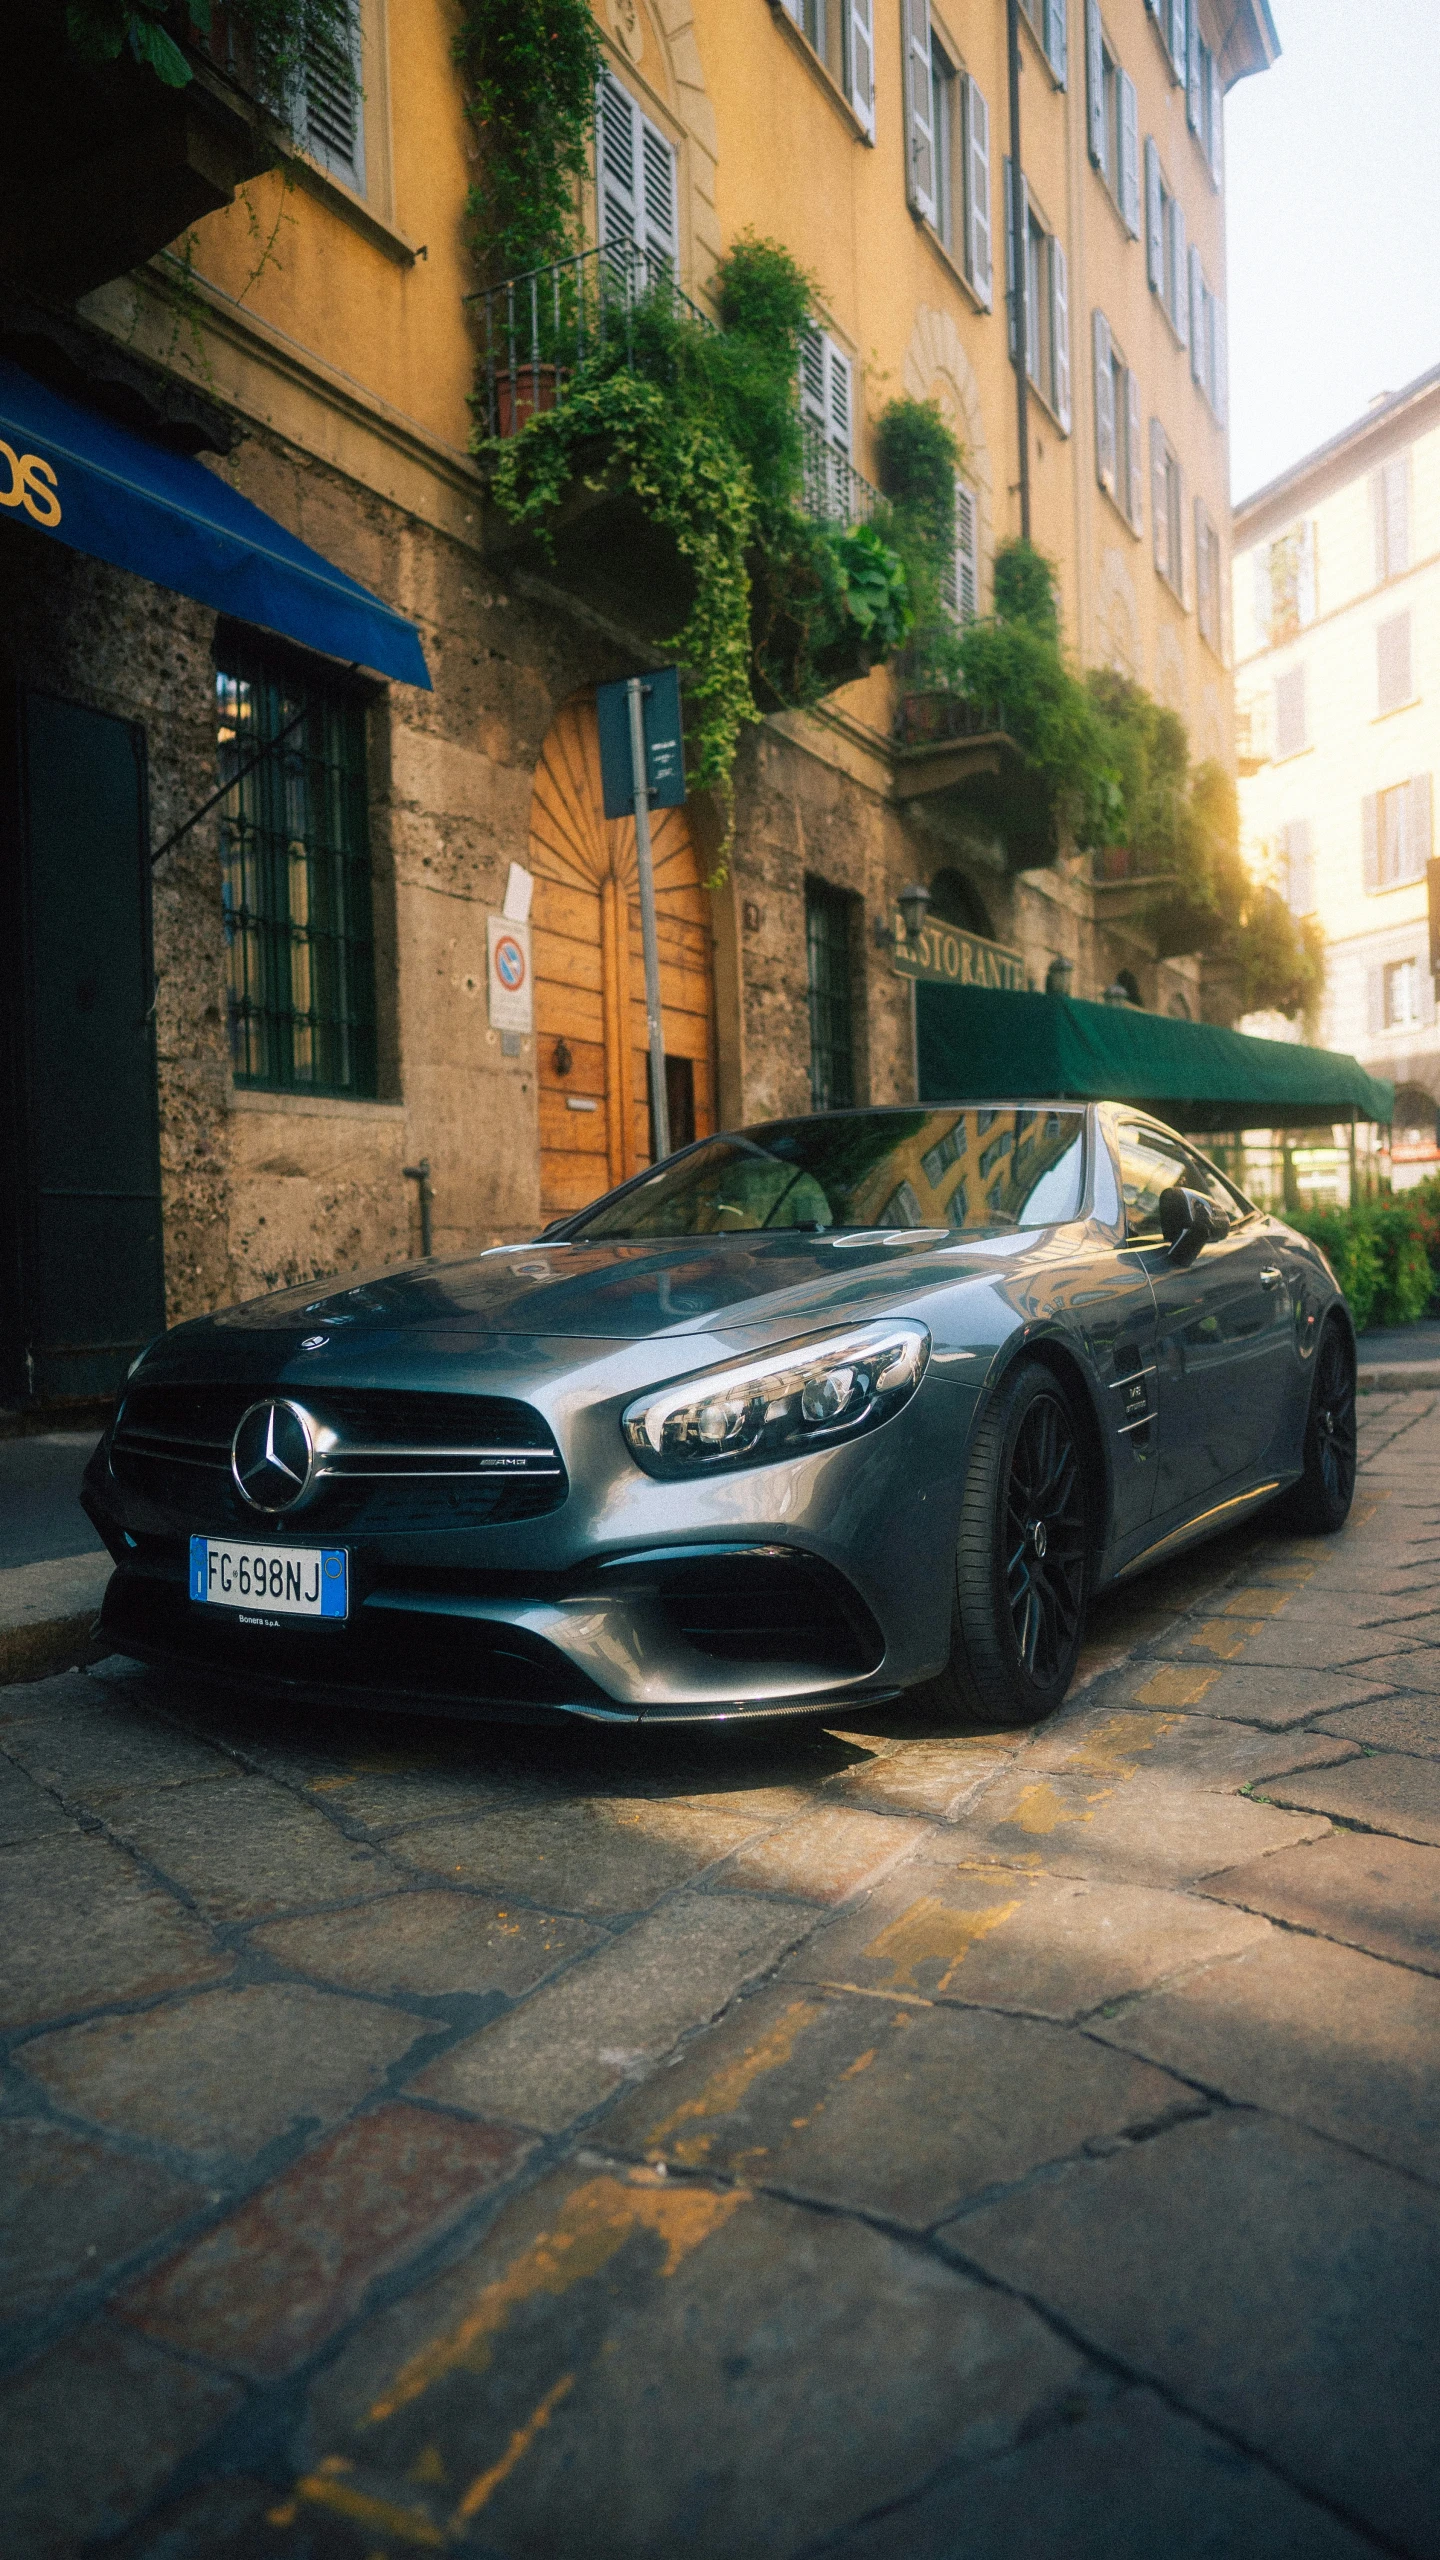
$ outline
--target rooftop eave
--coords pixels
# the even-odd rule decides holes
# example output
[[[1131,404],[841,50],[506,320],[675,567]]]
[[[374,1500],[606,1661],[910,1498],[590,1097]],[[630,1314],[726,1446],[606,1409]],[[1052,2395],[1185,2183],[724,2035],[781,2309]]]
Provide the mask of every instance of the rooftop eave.
[[[1221,44],[1219,59],[1223,89],[1228,93],[1240,80],[1271,68],[1282,49],[1267,0],[1231,0],[1232,15]]]

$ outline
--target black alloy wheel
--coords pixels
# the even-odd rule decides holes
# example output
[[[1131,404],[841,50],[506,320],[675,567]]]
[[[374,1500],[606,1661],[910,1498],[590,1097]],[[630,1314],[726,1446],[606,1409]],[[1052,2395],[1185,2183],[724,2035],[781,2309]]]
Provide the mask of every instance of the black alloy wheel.
[[[1353,1347],[1343,1323],[1333,1316],[1326,1324],[1316,1354],[1304,1443],[1302,1476],[1288,1498],[1287,1509],[1293,1524],[1321,1534],[1335,1534],[1345,1523],[1353,1501],[1357,1463],[1356,1379]]]
[[[936,1705],[966,1720],[1008,1727],[1036,1722],[1060,1704],[1073,1678],[1082,1639],[1092,1543],[1091,1502],[1083,1445],[1070,1401],[1056,1377],[1038,1361],[1024,1360],[1005,1377],[977,1427],[964,1489],[956,1562],[950,1663],[929,1691]]]

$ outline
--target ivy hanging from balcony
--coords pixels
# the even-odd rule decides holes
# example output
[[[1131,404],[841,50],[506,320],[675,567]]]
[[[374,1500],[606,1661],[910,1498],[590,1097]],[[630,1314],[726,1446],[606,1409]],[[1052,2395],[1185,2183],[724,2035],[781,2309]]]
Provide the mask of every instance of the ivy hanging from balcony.
[[[342,67],[351,60],[351,0],[136,0],[134,0],[66,0],[66,32],[71,47],[81,59],[96,62],[114,61],[126,52],[168,87],[185,87],[193,77],[193,55],[208,57],[228,68],[233,53],[243,78],[258,97],[280,102],[307,61],[320,51]]]
[[[911,622],[903,562],[869,526],[811,521],[802,509],[805,445],[796,392],[799,345],[809,310],[809,282],[783,249],[751,237],[737,244],[716,277],[723,328],[715,329],[675,288],[666,269],[640,252],[594,252],[547,273],[543,289],[521,277],[525,363],[497,379],[493,359],[480,394],[477,446],[501,510],[547,543],[555,510],[578,477],[594,489],[614,475],[671,536],[694,581],[693,608],[671,643],[685,673],[691,787],[727,787],[742,728],[770,709],[806,705],[900,646]],[[514,287],[502,302],[513,332]]]
[[[480,282],[486,286],[549,264],[580,246],[581,199],[604,54],[589,0],[461,0],[453,54],[462,75],[466,113],[475,131],[477,174],[468,192],[465,218]]]

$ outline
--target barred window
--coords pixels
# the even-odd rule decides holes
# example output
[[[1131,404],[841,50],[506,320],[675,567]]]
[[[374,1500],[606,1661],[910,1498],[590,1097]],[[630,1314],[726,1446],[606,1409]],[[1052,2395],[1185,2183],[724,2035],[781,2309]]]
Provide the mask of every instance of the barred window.
[[[238,776],[221,817],[222,892],[229,981],[229,1031],[234,1078],[239,1086],[366,1097],[376,1093],[375,1002],[364,712],[357,695],[254,653],[229,650],[216,673],[220,777]]]
[[[806,884],[807,965],[811,1036],[811,1077],[812,1107],[819,1110],[851,1106],[855,1099],[854,1052],[850,940],[850,900],[820,882]]]

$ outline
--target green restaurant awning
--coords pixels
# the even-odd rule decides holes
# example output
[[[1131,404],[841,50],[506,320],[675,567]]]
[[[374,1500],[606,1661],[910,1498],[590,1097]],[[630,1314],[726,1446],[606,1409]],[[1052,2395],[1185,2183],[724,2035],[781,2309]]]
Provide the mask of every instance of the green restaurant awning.
[[[1130,1101],[1147,1105],[1173,1126],[1198,1132],[1255,1127],[1316,1127],[1354,1119],[1388,1124],[1393,1113],[1394,1085],[1369,1075],[1349,1054],[1275,1041],[1141,1011],[1034,993],[916,984],[919,1093],[921,1101],[980,1101],[1004,1096]]]

